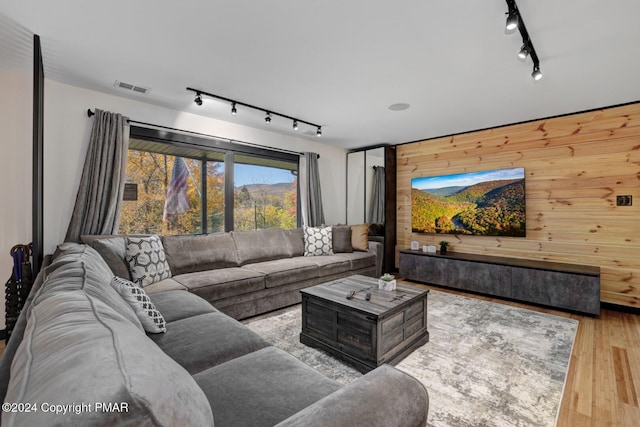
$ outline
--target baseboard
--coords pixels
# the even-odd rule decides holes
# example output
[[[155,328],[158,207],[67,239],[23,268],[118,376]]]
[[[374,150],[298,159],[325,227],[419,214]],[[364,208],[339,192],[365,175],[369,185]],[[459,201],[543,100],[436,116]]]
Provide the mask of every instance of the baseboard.
[[[633,314],[640,315],[640,307],[633,307],[625,306],[617,304],[605,302],[601,302],[601,308],[604,309],[612,310],[622,312]]]

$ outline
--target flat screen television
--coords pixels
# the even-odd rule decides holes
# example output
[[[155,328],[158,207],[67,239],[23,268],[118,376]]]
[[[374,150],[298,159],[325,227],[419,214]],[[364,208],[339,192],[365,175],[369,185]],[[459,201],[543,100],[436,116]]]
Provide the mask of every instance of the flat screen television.
[[[525,196],[525,181],[524,168],[505,169],[437,176],[412,178],[412,203],[411,209],[412,219],[412,232],[417,233],[462,234],[474,235],[526,237]]]

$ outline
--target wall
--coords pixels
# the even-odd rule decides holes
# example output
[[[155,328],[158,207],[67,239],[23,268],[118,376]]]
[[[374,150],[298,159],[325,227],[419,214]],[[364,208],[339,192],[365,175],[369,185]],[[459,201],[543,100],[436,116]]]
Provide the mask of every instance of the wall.
[[[337,223],[345,219],[345,150],[298,137],[284,135],[160,107],[129,99],[114,96],[46,80],[45,87],[44,177],[45,181],[44,202],[44,247],[45,253],[53,253],[57,244],[63,241],[74,204],[86,152],[93,119],[88,119],[85,110],[97,108],[120,113],[134,120],[274,147],[300,152],[306,151],[317,152],[320,156],[319,164],[326,223]]]
[[[424,244],[433,244],[444,239],[451,241],[450,251],[487,254],[601,266],[601,301],[636,307],[640,306],[640,148],[640,103],[625,106],[429,140],[399,146],[397,151],[398,205],[398,231],[397,250],[409,247],[412,239]],[[472,236],[419,235],[411,233],[411,178],[510,167],[525,167],[527,238],[503,238]],[[634,203],[632,207],[616,207],[616,195],[632,195]]]
[[[0,158],[2,162],[0,169],[0,200],[2,204],[0,211],[0,279],[4,284],[11,275],[13,263],[8,251],[17,243],[29,243],[31,239],[31,223],[32,143],[32,97],[33,91],[32,74],[0,69],[0,139]],[[0,329],[5,329],[4,298],[0,298]]]

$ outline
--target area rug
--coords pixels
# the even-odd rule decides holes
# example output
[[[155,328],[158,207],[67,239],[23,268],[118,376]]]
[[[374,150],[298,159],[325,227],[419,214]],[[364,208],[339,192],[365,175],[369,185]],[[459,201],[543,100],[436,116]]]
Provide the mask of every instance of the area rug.
[[[433,427],[486,426],[555,426],[562,397],[573,344],[579,322],[575,320],[432,290],[428,300],[428,326],[430,341],[415,351],[396,366],[421,381],[429,392],[430,402],[428,425]],[[343,384],[347,384],[362,376],[359,372],[322,351],[305,346],[298,341],[301,328],[301,311],[298,305],[276,315],[248,322],[248,327],[276,346],[290,353],[308,365]]]

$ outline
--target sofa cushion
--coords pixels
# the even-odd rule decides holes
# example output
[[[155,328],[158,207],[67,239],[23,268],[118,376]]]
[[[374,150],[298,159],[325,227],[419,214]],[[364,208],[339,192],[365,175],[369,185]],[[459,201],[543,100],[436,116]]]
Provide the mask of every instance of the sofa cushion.
[[[266,288],[271,288],[298,281],[302,281],[318,277],[319,273],[319,269],[317,264],[313,262],[312,257],[297,257],[251,264],[242,267],[243,270],[250,270],[264,275],[265,285]]]
[[[181,319],[168,324],[166,334],[156,334],[149,336],[163,351],[193,375],[204,370],[230,360],[269,346],[268,343],[244,325],[220,312],[213,312]]]
[[[289,253],[289,257],[304,256],[304,234],[302,228],[296,228],[294,229],[284,229],[283,231],[287,245]]]
[[[115,275],[126,279],[131,280],[131,274],[129,270],[129,265],[125,259],[126,255],[126,248],[125,235],[81,235],[82,242],[94,248],[103,258],[109,267]],[[137,237],[143,237],[148,235],[130,235]]]
[[[218,425],[237,427],[252,426],[272,426],[287,418],[339,389],[339,384],[319,373],[284,351],[272,346],[235,359],[197,374],[193,377],[208,397]]]
[[[53,263],[44,270],[44,280],[42,286],[35,292],[32,305],[27,310],[31,310],[37,305],[49,298],[58,294],[74,291],[81,291],[90,297],[101,301],[119,313],[138,329],[143,332],[143,327],[134,311],[110,284],[113,274],[99,254],[92,247],[85,245],[76,244],[60,254]]]
[[[258,272],[242,268],[234,267],[179,275],[174,278],[192,292],[208,301],[214,301],[234,295],[257,291],[265,288],[264,274]]]
[[[2,415],[2,425],[31,426],[75,425],[122,425],[126,420],[126,425],[213,425],[214,420],[208,400],[191,375],[164,353],[142,332],[135,328],[117,312],[97,298],[78,290],[54,295],[33,307],[24,337],[14,358],[6,402],[30,402],[54,404],[91,404],[94,410],[54,414],[40,410],[36,412],[7,412]],[[117,403],[124,412],[96,410],[95,402]]]
[[[170,268],[167,262],[162,242],[157,235],[146,237],[126,237],[126,260],[129,265],[129,269],[131,273],[132,281],[142,287],[163,280],[172,276]]]
[[[351,227],[347,225],[342,225],[338,226],[332,226],[332,233],[333,253],[349,253],[353,252],[353,249],[351,237]]]
[[[309,260],[313,263],[318,266],[319,270],[319,275],[324,276],[336,274],[345,272],[351,270],[351,261],[348,259],[339,255],[330,255],[328,256],[324,256],[310,257]]]
[[[304,256],[312,256],[333,255],[333,246],[332,239],[333,235],[331,227],[308,227],[306,226],[303,228],[304,232],[304,245],[305,249]]]
[[[368,235],[369,223],[354,225],[351,226],[352,246],[354,251],[361,251],[366,252],[369,250],[368,241]]]
[[[162,240],[167,260],[171,269],[173,275],[223,268],[235,267],[238,266],[238,259],[233,239],[229,233],[215,233],[207,235],[195,235],[163,236]]]
[[[349,260],[352,270],[357,270],[369,267],[375,267],[376,263],[376,258],[374,253],[368,252],[355,251],[352,253],[342,253],[335,256],[337,256]]]
[[[156,307],[162,314],[166,322],[172,322],[186,318],[208,313],[211,313],[219,311],[208,302],[192,293],[180,291],[166,291],[148,295]]]
[[[145,331],[151,333],[161,333],[166,332],[166,327],[165,320],[161,313],[146,294],[144,290],[136,285],[132,282],[122,278],[114,276],[111,281],[111,285],[132,308],[139,319]]]
[[[269,229],[245,231],[232,231],[231,234],[235,243],[238,256],[239,265],[241,266],[254,263],[290,257],[290,252],[284,232],[281,228],[267,228]]]

